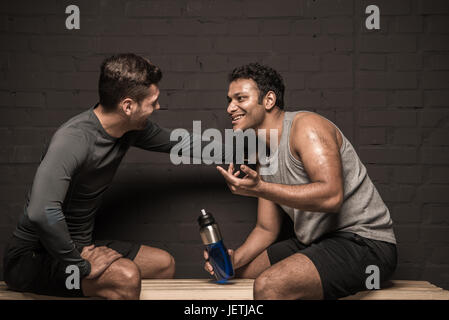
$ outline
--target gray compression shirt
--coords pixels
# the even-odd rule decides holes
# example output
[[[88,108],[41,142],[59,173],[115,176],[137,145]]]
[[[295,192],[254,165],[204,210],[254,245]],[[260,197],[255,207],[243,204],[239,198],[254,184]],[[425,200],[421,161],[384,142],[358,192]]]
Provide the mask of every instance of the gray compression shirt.
[[[112,137],[104,129],[93,111],[97,105],[74,117],[58,128],[51,140],[38,168],[31,188],[27,196],[24,211],[14,232],[15,236],[22,239],[40,243],[50,254],[68,264],[76,264],[80,270],[81,277],[87,276],[90,272],[90,263],[82,258],[80,254],[81,248],[91,244],[95,217],[104,193],[110,185],[120,163],[129,148],[133,146],[147,150],[168,153],[175,144],[182,143],[183,147],[192,148],[194,139],[202,139],[191,135],[186,135],[178,141],[170,141],[170,130],[162,128],[149,120],[144,130],[129,131],[119,138]]]

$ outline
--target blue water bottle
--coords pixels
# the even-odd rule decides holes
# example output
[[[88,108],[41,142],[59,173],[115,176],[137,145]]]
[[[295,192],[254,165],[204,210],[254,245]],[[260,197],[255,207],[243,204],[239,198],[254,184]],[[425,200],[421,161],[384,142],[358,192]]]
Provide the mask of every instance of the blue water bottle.
[[[209,260],[214,270],[214,274],[218,283],[225,283],[229,279],[234,278],[234,272],[231,260],[226,248],[223,242],[220,231],[211,213],[209,213],[202,209],[202,215],[197,219],[200,227],[200,234],[203,244],[204,244],[209,255]]]

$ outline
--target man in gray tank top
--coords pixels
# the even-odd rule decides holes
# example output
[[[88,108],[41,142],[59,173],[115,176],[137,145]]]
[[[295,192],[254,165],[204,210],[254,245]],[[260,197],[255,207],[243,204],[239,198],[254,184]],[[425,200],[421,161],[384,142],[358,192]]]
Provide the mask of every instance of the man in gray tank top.
[[[267,164],[277,168],[268,174],[259,170],[255,171],[243,164],[238,171],[232,163],[227,170],[217,167],[233,193],[258,198],[258,214],[256,226],[245,241],[235,252],[231,250],[237,277],[255,278],[254,299],[337,299],[372,287],[376,288],[391,276],[395,269],[397,260],[396,241],[389,211],[368,175],[353,146],[335,124],[316,113],[304,111],[284,112],[284,84],[281,76],[274,69],[256,63],[252,63],[233,70],[229,77],[228,108],[234,130],[254,129],[258,132],[262,129],[277,129],[277,150],[270,150],[271,156],[267,158]],[[292,237],[276,242],[280,235],[283,212],[293,221]],[[213,274],[212,266],[206,261],[205,269]],[[266,140],[268,148],[273,137],[267,135]],[[374,286],[369,283],[373,278]]]

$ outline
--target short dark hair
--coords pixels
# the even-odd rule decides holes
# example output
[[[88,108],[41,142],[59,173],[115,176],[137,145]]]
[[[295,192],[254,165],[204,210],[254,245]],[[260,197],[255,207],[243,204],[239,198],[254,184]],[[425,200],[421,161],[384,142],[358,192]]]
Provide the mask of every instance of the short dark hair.
[[[111,111],[115,109],[120,101],[126,98],[130,98],[139,103],[148,96],[148,89],[151,84],[158,84],[162,77],[162,73],[159,67],[155,66],[148,60],[142,57],[132,53],[125,53],[111,56],[107,58],[102,62],[99,83],[99,95],[100,103],[106,110]]]
[[[263,98],[269,91],[273,91],[276,95],[276,104],[280,109],[284,109],[284,92],[285,88],[282,77],[277,71],[270,67],[265,65],[262,65],[256,62],[257,63],[250,63],[236,68],[230,73],[228,78],[229,82],[232,82],[239,79],[250,79],[254,80],[257,84],[258,88],[260,92],[259,97],[259,104],[261,104]]]

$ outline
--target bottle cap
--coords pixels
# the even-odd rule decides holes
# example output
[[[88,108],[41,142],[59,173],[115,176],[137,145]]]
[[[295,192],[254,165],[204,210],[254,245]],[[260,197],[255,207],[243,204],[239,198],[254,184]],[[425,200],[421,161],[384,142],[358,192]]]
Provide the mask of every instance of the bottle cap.
[[[215,222],[215,220],[211,213],[207,212],[203,209],[201,211],[202,213],[198,218],[197,220],[200,227],[201,228],[202,228],[208,225],[216,223]]]

